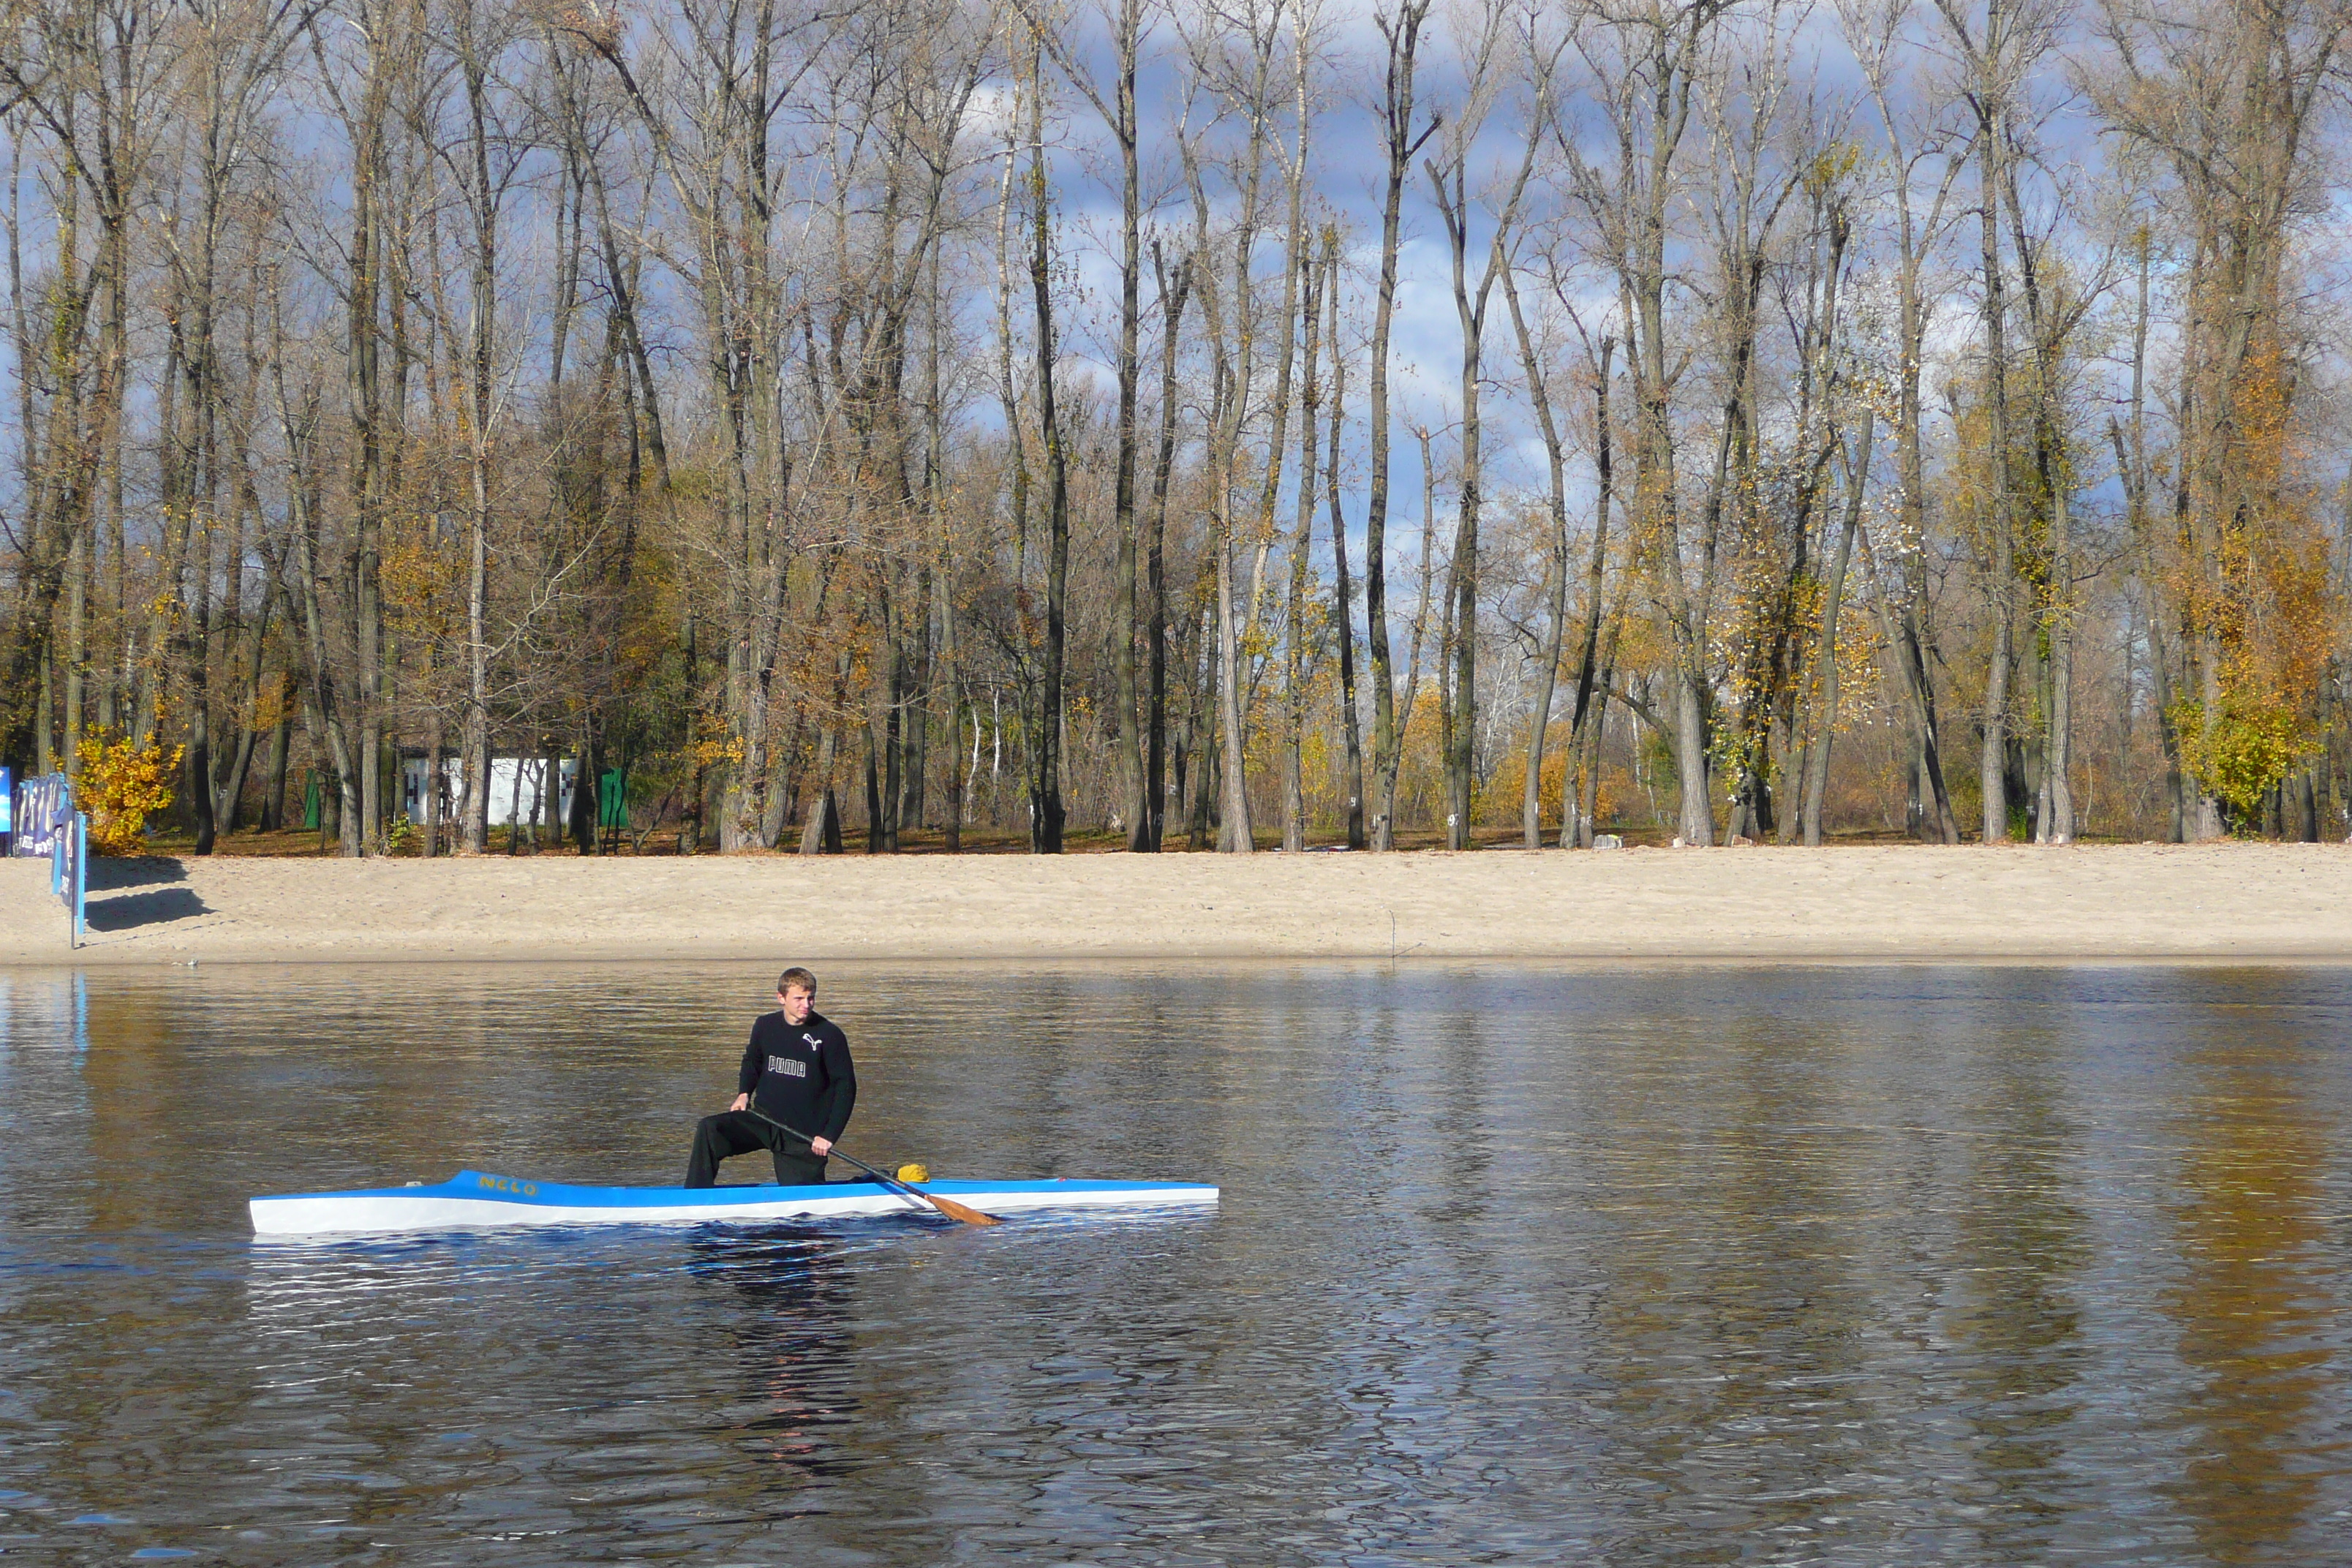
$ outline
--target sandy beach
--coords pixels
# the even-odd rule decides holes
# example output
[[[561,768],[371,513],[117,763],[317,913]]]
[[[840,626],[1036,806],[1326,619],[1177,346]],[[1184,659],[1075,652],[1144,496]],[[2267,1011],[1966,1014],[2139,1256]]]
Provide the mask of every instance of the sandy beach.
[[[2352,847],[2224,843],[2208,846],[1652,849],[1573,854],[1493,850],[1467,853],[903,858],[485,858],[470,860],[151,859],[94,862],[83,948],[68,952],[67,915],[48,891],[47,861],[0,862],[0,963],[111,965],[357,961],[690,960],[825,961],[1559,958],[1718,961],[2352,961]]]

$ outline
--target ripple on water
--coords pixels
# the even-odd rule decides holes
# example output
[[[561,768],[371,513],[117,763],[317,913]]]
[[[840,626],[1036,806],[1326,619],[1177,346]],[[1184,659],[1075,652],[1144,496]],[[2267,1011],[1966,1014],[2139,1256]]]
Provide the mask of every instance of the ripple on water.
[[[323,1551],[356,1561],[968,1563],[1012,1556],[1115,1564],[1538,1562],[2318,1563],[2352,1510],[2346,1468],[2350,977],[2331,971],[1624,970],[1491,965],[831,973],[826,997],[857,1044],[863,1087],[852,1147],[951,1175],[1139,1175],[1219,1180],[1216,1214],[1025,1216],[983,1232],[917,1221],[499,1233],[282,1246],[247,1234],[247,1195],[437,1178],[468,1164],[590,1181],[674,1181],[694,1115],[730,1092],[743,1024],[773,976],[749,969],[247,972],[9,981],[0,991],[0,1516],[5,1547],[130,1527],[257,1564]]]

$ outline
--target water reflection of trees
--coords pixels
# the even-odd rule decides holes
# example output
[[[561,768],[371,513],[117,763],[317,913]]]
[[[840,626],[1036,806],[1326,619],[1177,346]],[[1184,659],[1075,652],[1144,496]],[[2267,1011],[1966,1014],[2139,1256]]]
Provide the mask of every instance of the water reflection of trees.
[[[1985,1021],[1975,1094],[1966,1112],[1969,1171],[1957,1219],[1950,1301],[1938,1324],[1957,1355],[1952,1359],[1985,1514],[1979,1531],[1993,1561],[2020,1563],[2045,1560],[2073,1506],[2064,1483],[2071,1426],[2079,1411],[2075,1391],[2088,1360],[2076,1284],[2094,1260],[2087,1218],[2078,1202],[2082,1130],[2064,1102],[2065,1068],[2078,1032],[2053,997],[2033,995],[1997,1008]]]
[[[1871,1184],[1858,1176],[1870,1162],[1848,1132],[1855,1040],[1758,1011],[1721,1018],[1718,1037],[1685,1062],[1691,1096],[1641,1114],[1683,1123],[1679,1138],[1639,1141],[1637,1164],[1620,1178],[1663,1199],[1649,1268],[1629,1270],[1605,1302],[1601,1321],[1646,1375],[1629,1380],[1609,1401],[1634,1476],[1685,1494],[1684,1525],[1758,1532],[1819,1530],[1875,1488],[1871,1472],[1882,1461],[1865,1367],[1874,1304],[1865,1238]],[[1692,1211],[1713,1216],[1706,1237],[1680,1236]]]
[[[2292,1015],[2259,1014],[2237,1021],[2185,1060],[2181,1096],[2172,1120],[2183,1143],[2177,1181],[2176,1236],[2184,1268],[2161,1305],[2178,1327],[2177,1353],[2200,1382],[2185,1397],[2186,1419],[2200,1434],[2181,1477],[2168,1489],[2187,1514],[2208,1557],[2223,1564],[2271,1558],[2296,1533],[2317,1500],[2322,1476],[2312,1465],[2314,1420],[2329,1375],[2329,1333],[2341,1305],[2330,1294],[2322,1183],[2328,1137],[2297,1070],[2338,1043],[2304,1035]]]

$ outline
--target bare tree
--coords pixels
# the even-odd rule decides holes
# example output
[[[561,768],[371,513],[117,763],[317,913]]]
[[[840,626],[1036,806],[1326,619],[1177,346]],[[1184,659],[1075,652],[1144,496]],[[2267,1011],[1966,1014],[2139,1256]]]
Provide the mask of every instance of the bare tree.
[[[1508,0],[1485,0],[1465,25],[1465,86],[1463,102],[1425,168],[1444,227],[1460,340],[1461,458],[1455,532],[1447,583],[1454,636],[1452,679],[1441,680],[1451,744],[1445,763],[1448,793],[1447,848],[1470,848],[1475,773],[1480,526],[1485,458],[1481,396],[1486,314],[1496,283],[1509,269],[1520,209],[1533,172],[1547,110],[1540,98],[1528,107],[1518,166],[1494,216],[1484,267],[1474,282],[1466,264],[1473,212],[1466,174],[1470,155],[1517,60]],[[1545,59],[1533,74],[1548,87],[1551,61]],[[1539,757],[1529,757],[1530,769],[1539,773]]]
[[[1719,531],[1733,439],[1747,393],[1740,356],[1725,388],[1713,482],[1705,493],[1696,538],[1687,537],[1680,497],[1672,395],[1685,365],[1672,340],[1669,223],[1685,188],[1684,143],[1725,6],[1714,0],[1601,11],[1575,37],[1588,69],[1589,89],[1608,125],[1612,167],[1605,171],[1576,156],[1570,170],[1573,188],[1591,224],[1593,247],[1606,258],[1628,300],[1635,403],[1633,526],[1672,655],[1672,713],[1669,729],[1679,782],[1679,835],[1688,844],[1713,842],[1709,768],[1709,616],[1718,564]],[[1744,257],[1718,260],[1734,338],[1752,279]]]
[[[1949,197],[1965,161],[1952,148],[1964,141],[1941,121],[1948,109],[1936,92],[1925,105],[1896,97],[1897,58],[1913,9],[1912,0],[1840,5],[1847,41],[1863,70],[1886,148],[1896,289],[1895,443],[1902,539],[1897,552],[1899,610],[1890,617],[1890,644],[1912,752],[1907,786],[1906,827],[1916,837],[1956,845],[1960,834],[1943,772],[1943,746],[1925,627],[1928,600],[1925,556],[1928,531],[1923,378],[1933,306],[1927,282],[1928,264],[1948,228]],[[1918,182],[1930,172],[1937,178],[1923,205]],[[1925,79],[1901,71],[1905,80]]]
[[[1391,665],[1386,584],[1390,469],[1389,358],[1397,289],[1402,193],[1419,150],[1440,128],[1434,116],[1416,131],[1415,88],[1423,31],[1430,12],[1430,0],[1399,0],[1375,11],[1374,21],[1386,47],[1381,95],[1377,107],[1385,163],[1379,269],[1369,367],[1370,472],[1368,479],[1364,583],[1373,710],[1373,798],[1370,847],[1381,852],[1394,848],[1395,787],[1402,755],[1403,726],[1398,716]]]

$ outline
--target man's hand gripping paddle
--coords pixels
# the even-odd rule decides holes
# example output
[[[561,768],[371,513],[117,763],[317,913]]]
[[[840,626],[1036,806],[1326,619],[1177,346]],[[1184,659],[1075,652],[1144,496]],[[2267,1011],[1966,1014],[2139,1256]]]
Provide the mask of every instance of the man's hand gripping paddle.
[[[968,1225],[991,1226],[1001,1224],[1001,1219],[950,1199],[939,1196],[874,1168],[834,1145],[828,1152],[843,1159],[884,1184],[924,1201],[950,1217]],[[747,1107],[750,1113],[761,1121],[805,1143],[814,1142],[808,1136],[765,1115],[753,1108]]]

